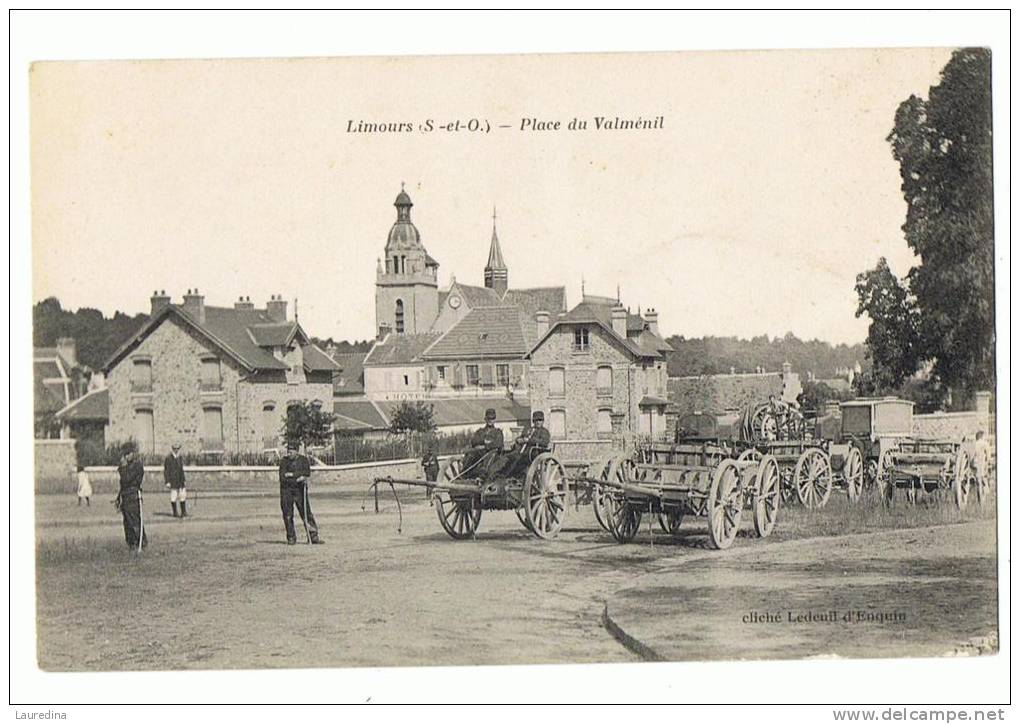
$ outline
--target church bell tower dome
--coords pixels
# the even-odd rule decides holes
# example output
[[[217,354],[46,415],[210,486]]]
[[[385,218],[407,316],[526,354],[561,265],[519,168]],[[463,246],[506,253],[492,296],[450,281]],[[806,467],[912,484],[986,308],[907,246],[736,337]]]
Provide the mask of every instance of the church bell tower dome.
[[[410,214],[413,203],[403,187],[393,203],[397,210],[397,218],[389,233],[386,248],[386,252],[401,251],[409,251],[421,247],[420,233],[411,221]]]

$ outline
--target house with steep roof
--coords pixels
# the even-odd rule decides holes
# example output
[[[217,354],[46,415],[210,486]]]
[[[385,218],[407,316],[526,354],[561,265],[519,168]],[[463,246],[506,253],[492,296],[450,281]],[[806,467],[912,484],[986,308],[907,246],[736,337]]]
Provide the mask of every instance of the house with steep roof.
[[[163,292],[153,293],[148,321],[112,355],[104,367],[107,381],[109,412],[108,441],[134,440],[143,452],[165,454],[173,443],[180,443],[185,452],[254,452],[279,447],[279,436],[289,404],[301,400],[329,406],[333,396],[333,376],[340,367],[312,342],[296,319],[288,319],[286,301],[274,295],[263,309],[256,309],[249,298],[241,298],[231,307],[209,306],[198,290],[189,290],[179,305]]]
[[[666,435],[667,379],[666,354],[671,348],[659,334],[657,312],[651,308],[643,315],[633,314],[614,298],[585,296],[577,306],[551,322],[548,328],[532,346],[526,356],[530,364],[529,394],[532,407],[546,411],[547,428],[565,459],[590,457],[594,452],[608,448],[614,439],[629,436],[656,438]]]

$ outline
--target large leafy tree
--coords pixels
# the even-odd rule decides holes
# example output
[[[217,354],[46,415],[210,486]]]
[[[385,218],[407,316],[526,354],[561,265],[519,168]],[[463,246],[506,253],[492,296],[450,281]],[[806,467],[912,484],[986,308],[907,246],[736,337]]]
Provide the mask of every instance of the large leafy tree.
[[[888,141],[900,166],[902,189],[907,205],[907,217],[903,229],[907,243],[921,261],[909,271],[906,281],[905,311],[869,306],[870,297],[859,298],[872,320],[894,330],[905,316],[916,315],[917,335],[916,364],[931,363],[931,374],[942,386],[966,393],[993,385],[995,356],[992,168],[991,66],[989,50],[969,47],[955,52],[941,74],[941,82],[930,89],[928,100],[912,96],[899,105]],[[894,379],[902,372],[896,365],[907,361],[907,356],[882,345],[882,339],[868,339],[877,367],[884,358],[895,365],[885,372]],[[876,280],[885,274],[880,267],[866,273]]]
[[[867,343],[873,363],[872,381],[877,390],[896,388],[918,369],[921,352],[918,329],[920,316],[915,301],[909,294],[908,290],[892,272],[883,256],[874,269],[858,274],[855,287],[858,298],[857,317],[867,313],[871,320],[868,332]]]
[[[322,404],[316,401],[298,401],[288,406],[283,428],[283,437],[287,444],[295,442],[300,445],[321,447],[332,442],[333,432],[333,424],[336,418],[334,414],[323,409]]]

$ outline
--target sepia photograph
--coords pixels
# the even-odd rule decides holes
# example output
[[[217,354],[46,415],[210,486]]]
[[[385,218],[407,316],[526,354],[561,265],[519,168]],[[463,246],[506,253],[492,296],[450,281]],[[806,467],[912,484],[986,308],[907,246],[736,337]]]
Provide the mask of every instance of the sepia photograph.
[[[42,674],[434,667],[806,661],[819,668],[838,660],[983,659],[1001,657],[1001,516],[1008,515],[1008,478],[999,464],[1009,399],[997,384],[996,273],[1002,285],[992,155],[1008,131],[993,124],[992,48],[961,45],[607,52],[81,59],[33,58],[27,74],[29,134],[33,459],[34,664]]]

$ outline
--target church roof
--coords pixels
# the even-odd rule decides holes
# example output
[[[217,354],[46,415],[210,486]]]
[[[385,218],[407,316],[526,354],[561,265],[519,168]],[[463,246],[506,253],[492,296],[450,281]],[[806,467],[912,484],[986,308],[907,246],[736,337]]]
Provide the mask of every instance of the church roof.
[[[507,268],[501,250],[495,226],[494,223],[488,260],[485,270],[506,270]]]
[[[544,287],[521,289],[507,289],[501,302],[505,305],[512,305],[520,307],[526,316],[532,319],[537,311],[548,311],[553,319],[559,314],[566,310],[566,298],[565,287]]]
[[[375,343],[363,362],[363,366],[390,365],[408,365],[420,362],[419,356],[427,347],[440,338],[440,333],[431,333],[403,334],[390,333],[381,341]]]
[[[520,309],[515,306],[474,307],[465,317],[422,353],[422,358],[426,360],[481,357],[488,358],[520,358],[530,349],[524,330],[524,318]]]
[[[501,302],[500,298],[496,291],[487,287],[474,286],[456,282],[455,285],[460,292],[462,298],[469,308],[475,308],[487,306],[500,306]],[[451,288],[450,293],[454,290]]]

